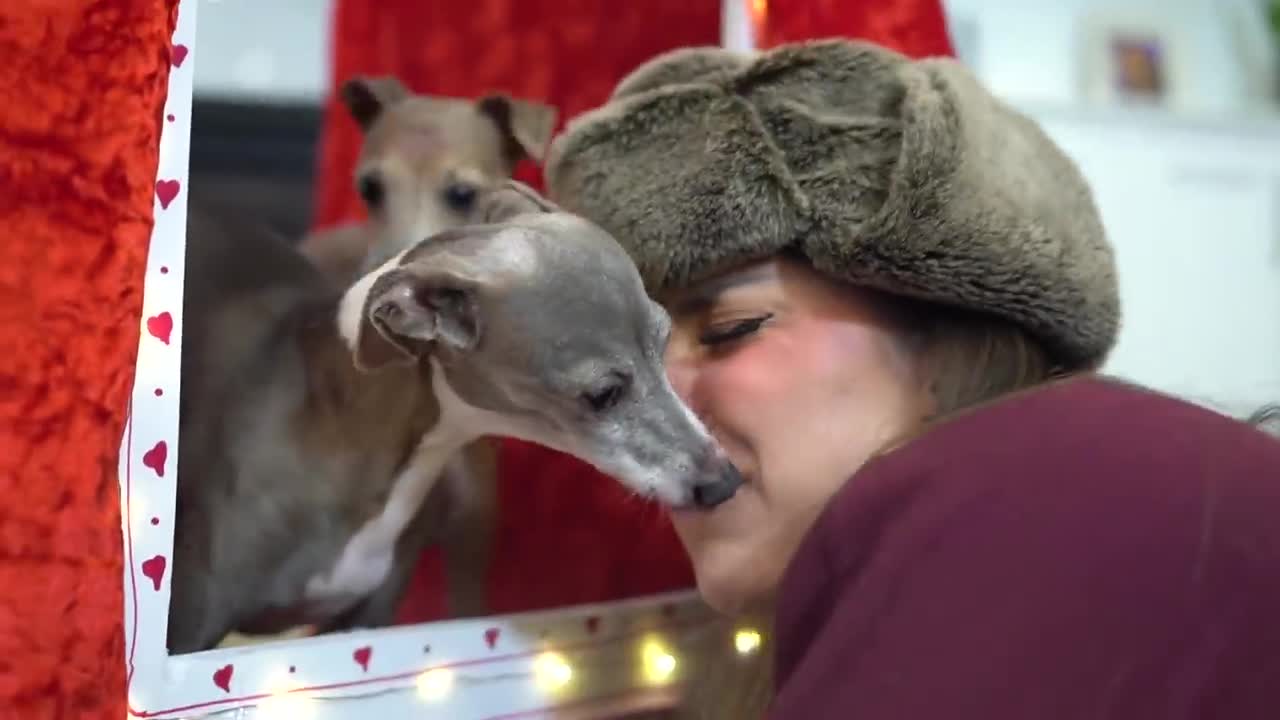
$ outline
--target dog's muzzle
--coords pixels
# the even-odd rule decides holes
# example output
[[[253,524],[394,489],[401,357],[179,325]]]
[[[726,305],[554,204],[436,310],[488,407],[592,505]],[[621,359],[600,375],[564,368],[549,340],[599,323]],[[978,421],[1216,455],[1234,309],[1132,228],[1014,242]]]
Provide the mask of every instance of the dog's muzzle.
[[[744,481],[740,472],[732,463],[727,461],[723,463],[716,479],[710,482],[694,485],[692,492],[694,506],[700,509],[711,509],[731,499]]]

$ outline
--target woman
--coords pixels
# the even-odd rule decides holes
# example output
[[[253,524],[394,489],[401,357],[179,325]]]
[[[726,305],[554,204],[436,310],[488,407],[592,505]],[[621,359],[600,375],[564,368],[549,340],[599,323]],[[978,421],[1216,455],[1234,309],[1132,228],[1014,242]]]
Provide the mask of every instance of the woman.
[[[1120,317],[1114,262],[1090,193],[1074,165],[1034,124],[995,100],[952,60],[917,61],[856,41],[821,41],[747,55],[706,48],[667,53],[624,78],[608,104],[577,119],[553,145],[546,172],[550,192],[564,207],[597,221],[627,246],[650,287],[674,318],[667,359],[674,386],[720,439],[748,480],[737,496],[711,512],[673,514],[707,602],[727,614],[759,612],[776,615],[774,690],[769,718],[1262,718],[1280,711],[1280,491],[1280,444],[1235,420],[1093,374],[1115,342]],[[734,691],[711,701],[728,703],[751,693]]]
[[[1274,435],[1280,435],[1280,403],[1275,403],[1264,406],[1253,413],[1248,420],[1248,422]]]

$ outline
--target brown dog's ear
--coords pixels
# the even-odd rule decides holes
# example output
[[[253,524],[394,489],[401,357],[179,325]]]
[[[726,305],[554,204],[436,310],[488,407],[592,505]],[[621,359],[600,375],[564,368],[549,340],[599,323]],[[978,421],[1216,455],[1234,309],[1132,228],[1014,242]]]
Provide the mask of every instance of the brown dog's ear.
[[[503,153],[508,165],[513,168],[524,156],[540,163],[546,148],[550,141],[558,115],[556,108],[540,102],[512,98],[504,94],[489,94],[476,101],[477,109],[495,123],[503,137],[504,144]]]
[[[351,115],[363,130],[368,130],[387,107],[407,98],[411,93],[397,78],[388,76],[375,78],[357,76],[344,83],[340,92],[341,98]]]
[[[417,270],[403,267],[386,272],[373,283],[368,294],[355,345],[355,364],[360,370],[375,371],[389,365],[410,365],[415,363],[434,346],[460,352],[472,350],[479,342],[481,329],[475,282],[446,272]]]

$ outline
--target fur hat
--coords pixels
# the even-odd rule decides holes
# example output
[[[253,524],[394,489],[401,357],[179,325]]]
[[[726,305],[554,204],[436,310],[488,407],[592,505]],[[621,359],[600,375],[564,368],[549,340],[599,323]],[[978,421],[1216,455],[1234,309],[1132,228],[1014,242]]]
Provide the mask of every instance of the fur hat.
[[[902,295],[986,312],[1016,322],[1041,340],[1059,363],[1070,369],[1098,367],[1116,340],[1120,312],[1114,260],[1089,189],[1076,167],[1034,123],[996,100],[958,62],[941,58],[916,61],[875,45],[844,39],[785,45],[766,52],[741,54],[714,47],[672,51],[639,67],[619,84],[608,103],[575,119],[551,146],[545,174],[550,194],[561,205],[602,225],[630,251],[651,291],[683,286],[743,262],[797,249],[821,271],[851,283]]]

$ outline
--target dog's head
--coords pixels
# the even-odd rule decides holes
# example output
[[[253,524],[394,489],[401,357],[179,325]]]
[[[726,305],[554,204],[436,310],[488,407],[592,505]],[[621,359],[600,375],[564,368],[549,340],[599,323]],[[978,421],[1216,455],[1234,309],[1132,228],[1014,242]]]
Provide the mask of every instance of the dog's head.
[[[394,77],[355,77],[344,84],[339,95],[365,136],[356,171],[356,187],[377,230],[371,257],[374,265],[428,236],[448,228],[474,222],[477,196],[511,177],[518,162],[527,157],[540,161],[553,131],[557,113],[552,106],[495,93],[473,100],[413,94]]]
[[[447,231],[397,255],[356,283],[344,297],[338,322],[360,368],[373,373],[389,365],[428,362],[435,368],[434,389],[441,402],[442,422],[451,423],[467,436],[500,435],[531,441],[577,456],[620,480],[634,491],[674,506],[713,506],[730,497],[742,480],[705,428],[676,395],[665,374],[663,355],[670,327],[667,313],[647,296],[635,266],[614,239],[587,220],[560,212],[529,190],[511,183],[507,189],[486,193],[478,212],[486,223]]]

